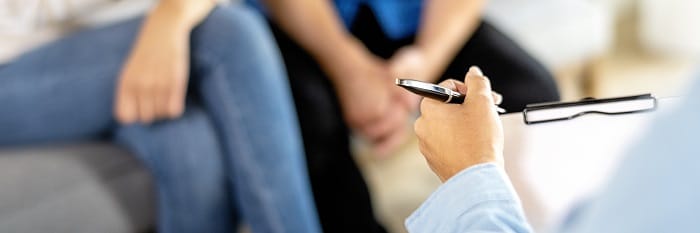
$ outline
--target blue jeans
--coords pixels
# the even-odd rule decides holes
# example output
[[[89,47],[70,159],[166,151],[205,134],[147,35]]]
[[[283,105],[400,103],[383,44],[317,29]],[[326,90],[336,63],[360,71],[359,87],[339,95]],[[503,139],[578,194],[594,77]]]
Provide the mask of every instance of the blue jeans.
[[[160,232],[234,232],[238,220],[246,221],[254,232],[320,232],[319,226],[309,186],[297,122],[279,52],[261,18],[243,7],[218,7],[191,34],[190,80],[186,110],[182,118],[145,125],[118,125],[113,118],[113,99],[117,77],[140,27],[141,18],[98,29],[82,31],[28,53],[0,68],[0,145],[10,145],[93,139],[106,136],[134,152],[150,170],[157,184],[158,228]]]

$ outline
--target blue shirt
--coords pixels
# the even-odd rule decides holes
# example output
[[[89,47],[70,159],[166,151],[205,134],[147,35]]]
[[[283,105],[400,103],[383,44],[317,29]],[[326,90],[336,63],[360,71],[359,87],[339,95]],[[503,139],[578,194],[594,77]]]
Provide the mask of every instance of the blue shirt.
[[[615,174],[599,195],[578,209],[554,232],[569,233],[648,233],[671,232],[700,232],[700,224],[698,216],[700,209],[700,149],[698,145],[700,138],[700,83],[696,83],[687,99],[683,101],[682,108],[673,114],[662,116],[638,145],[634,147],[625,158]],[[410,232],[438,232],[442,233],[471,232],[514,232],[523,233],[532,231],[524,216],[519,200],[503,170],[494,164],[483,164],[466,169],[447,181],[424,202],[422,206],[407,219],[406,226]]]
[[[338,13],[345,25],[349,28],[353,22],[361,4],[365,4],[371,8],[375,15],[378,22],[388,37],[392,39],[400,39],[415,35],[418,29],[420,19],[422,11],[423,0],[334,0],[335,6]],[[247,0],[245,1],[255,6],[259,9],[263,9],[257,0]]]

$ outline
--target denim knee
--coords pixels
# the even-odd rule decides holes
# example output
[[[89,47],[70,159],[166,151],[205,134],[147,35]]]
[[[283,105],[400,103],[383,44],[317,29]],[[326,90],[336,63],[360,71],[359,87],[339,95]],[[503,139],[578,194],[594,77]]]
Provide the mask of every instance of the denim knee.
[[[264,19],[260,14],[246,6],[224,6],[218,7],[199,25],[193,30],[191,39],[193,58],[202,57],[219,61],[256,62],[261,63],[278,62],[279,52],[273,37]],[[234,58],[244,58],[242,59],[232,59]]]
[[[134,152],[137,157],[149,168],[160,188],[168,189],[174,191],[196,195],[197,187],[203,192],[214,191],[211,189],[221,189],[219,191],[224,192],[225,181],[226,177],[221,148],[213,126],[205,112],[199,108],[187,105],[187,109],[181,118],[159,122],[149,125],[142,125],[138,124],[123,126],[116,130],[116,141]]]
[[[226,170],[216,132],[205,111],[195,106],[188,105],[184,115],[177,119],[158,122],[150,125],[131,125],[119,127],[116,132],[116,141],[133,151],[136,156],[148,167],[156,183],[159,216],[158,229],[163,232],[229,232],[234,229],[232,219],[233,213],[230,193],[228,189]]]

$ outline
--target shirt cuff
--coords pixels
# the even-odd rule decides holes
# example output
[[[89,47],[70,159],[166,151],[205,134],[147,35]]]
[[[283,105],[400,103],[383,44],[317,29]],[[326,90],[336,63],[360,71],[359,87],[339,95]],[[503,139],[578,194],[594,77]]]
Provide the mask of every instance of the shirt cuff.
[[[475,207],[486,202],[508,202],[519,205],[521,204],[504,170],[499,166],[494,163],[486,163],[471,167],[460,172],[451,178],[437,189],[406,221],[405,225],[410,232],[448,232],[449,227],[460,225],[456,222],[458,217]]]

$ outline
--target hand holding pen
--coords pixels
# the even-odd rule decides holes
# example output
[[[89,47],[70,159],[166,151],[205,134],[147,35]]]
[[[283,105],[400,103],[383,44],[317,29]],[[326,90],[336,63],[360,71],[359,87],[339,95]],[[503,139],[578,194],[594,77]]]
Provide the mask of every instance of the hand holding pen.
[[[465,169],[488,162],[503,168],[503,158],[504,136],[502,123],[496,111],[496,100],[491,88],[490,81],[476,67],[472,67],[465,78],[464,83],[454,82],[449,80],[442,82],[441,86],[450,88],[466,95],[464,104],[448,104],[428,98],[423,99],[420,106],[421,116],[414,122],[414,131],[419,141],[419,148],[432,170],[444,182]]]
[[[445,103],[454,104],[463,104],[466,94],[459,93],[462,91],[466,92],[466,90],[459,90],[458,86],[465,86],[465,84],[456,80],[448,80],[442,83],[444,86],[437,85],[420,81],[408,79],[396,79],[396,85],[404,88],[409,91],[421,96],[437,100]],[[496,105],[499,105],[502,101],[502,96],[494,91],[493,96]],[[475,67],[469,70],[473,70],[481,75],[483,75],[479,69]],[[502,113],[506,112],[503,108],[497,107],[497,112]]]

